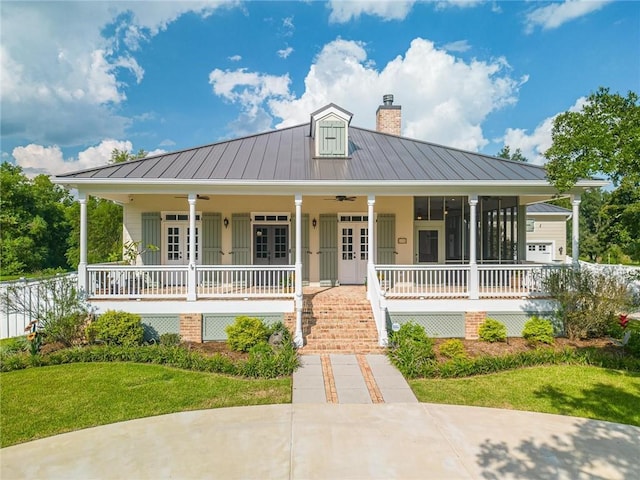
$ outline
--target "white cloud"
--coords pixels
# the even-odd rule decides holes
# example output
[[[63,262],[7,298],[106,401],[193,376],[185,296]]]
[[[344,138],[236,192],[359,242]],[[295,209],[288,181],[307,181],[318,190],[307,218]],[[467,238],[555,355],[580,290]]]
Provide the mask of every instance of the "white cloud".
[[[440,10],[445,8],[454,7],[466,8],[467,7],[474,7],[483,2],[485,0],[436,0],[436,8]]]
[[[153,151],[147,152],[146,157],[150,157],[167,153],[167,151],[163,149],[154,149]]]
[[[159,144],[159,146],[165,146],[169,147],[177,145],[176,144],[176,142],[170,139],[163,139]]]
[[[235,55],[228,57],[228,59],[233,62],[238,62],[242,60],[242,56],[240,55]]]
[[[214,69],[209,76],[209,82],[212,86],[215,94],[230,102],[240,104],[242,111],[241,116],[230,126],[233,132],[237,135],[249,134],[268,129],[271,124],[271,117],[264,111],[263,104],[270,99],[285,99],[292,98],[289,89],[290,79],[288,75],[279,76],[250,72],[245,69],[227,70]]]
[[[469,44],[467,40],[460,40],[458,41],[451,42],[444,45],[443,46],[444,49],[451,52],[458,52],[462,53],[467,51],[471,49],[471,45]]]
[[[190,11],[205,17],[222,5],[233,5],[237,2],[94,2],[2,2],[2,45],[0,49],[0,67],[2,86],[0,97],[2,110],[1,127],[3,136],[13,136],[44,144],[75,145],[94,142],[105,137],[122,137],[130,121],[117,115],[112,107],[126,100],[126,90],[130,87],[129,76],[138,84],[143,80],[144,72],[134,56],[140,42],[151,38],[185,13]],[[105,31],[114,31],[113,36],[105,36]]]
[[[538,25],[544,30],[557,28],[570,21],[583,16],[600,9],[612,0],[593,1],[595,0],[567,0],[561,3],[554,3],[541,7],[536,8],[527,14],[526,19],[525,31],[530,34]]]
[[[292,47],[288,47],[284,49],[282,49],[277,51],[278,56],[281,58],[285,59],[289,57],[293,51],[294,50]]]
[[[90,147],[83,151],[79,152],[78,157],[65,160],[61,149],[56,145],[48,147],[35,144],[13,148],[12,155],[15,160],[16,165],[22,167],[26,175],[33,176],[40,174],[55,175],[77,170],[86,169],[106,164],[110,161],[112,151],[116,149],[131,152],[133,144],[129,141],[121,141],[110,139],[105,139],[99,145]]]
[[[290,17],[286,17],[282,19],[283,36],[292,36],[295,30],[295,26],[293,21],[295,17],[291,16]]]
[[[379,0],[357,1],[330,0],[328,5],[331,10],[329,21],[333,23],[345,23],[364,15],[376,16],[386,21],[393,20],[403,20],[411,10],[416,0]]]
[[[526,129],[512,128],[507,129],[503,138],[504,145],[508,145],[512,152],[519,148],[524,156],[533,164],[541,165],[547,162],[543,154],[552,146],[552,135],[553,123],[559,113],[545,119],[538,125],[530,135]],[[582,110],[586,101],[586,97],[580,97],[568,110],[574,112]]]
[[[402,116],[402,135],[476,151],[488,143],[482,132],[482,123],[491,112],[516,102],[519,87],[526,79],[515,80],[509,76],[509,67],[505,59],[498,59],[488,62],[474,60],[468,63],[436,48],[432,42],[418,38],[413,41],[403,57],[399,56],[379,70],[368,62],[365,44],[339,39],[324,46],[305,78],[305,91],[299,98],[287,97],[265,99],[272,115],[283,119],[277,128],[307,122],[311,113],[327,103],[334,102],[354,113],[354,125],[375,129],[375,109],[381,101],[383,94],[393,93],[397,104],[403,105]]]

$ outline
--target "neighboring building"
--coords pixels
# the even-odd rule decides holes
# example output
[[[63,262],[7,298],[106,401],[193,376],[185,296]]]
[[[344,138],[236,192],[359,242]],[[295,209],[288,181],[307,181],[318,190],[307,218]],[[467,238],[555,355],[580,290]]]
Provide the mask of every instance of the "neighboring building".
[[[421,321],[434,336],[468,336],[485,313],[500,312],[522,323],[529,313],[550,308],[540,298],[540,278],[547,270],[526,263],[526,205],[552,199],[557,193],[541,167],[400,137],[401,110],[387,94],[376,113],[379,132],[351,126],[352,114],[332,103],[312,113],[309,123],[204,146],[57,176],[54,182],[78,189],[81,217],[79,283],[99,311],[117,307],[142,314],[157,331],[177,329],[204,340],[224,338],[224,326],[238,314],[259,314],[273,319],[293,316],[296,342],[302,345],[303,285],[326,286],[366,283],[380,343],[385,345],[389,324],[410,320]],[[124,210],[124,240],[141,246],[136,265],[87,265],[87,232],[86,203],[89,194],[122,203]],[[598,180],[580,180],[571,192],[576,222],[581,191],[606,184]],[[159,249],[143,249],[151,243]]]
[[[527,224],[526,228],[527,248],[526,260],[530,262],[539,263],[564,263],[567,256],[566,233],[567,222],[572,216],[571,210],[547,203],[538,203],[527,206]]]

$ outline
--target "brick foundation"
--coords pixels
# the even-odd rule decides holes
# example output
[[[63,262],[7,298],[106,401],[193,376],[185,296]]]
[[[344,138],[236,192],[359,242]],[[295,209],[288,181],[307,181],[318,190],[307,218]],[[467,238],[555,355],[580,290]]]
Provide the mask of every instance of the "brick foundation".
[[[477,340],[479,337],[478,331],[480,326],[486,319],[486,312],[465,312],[465,339],[472,340]]]
[[[196,313],[192,314],[180,314],[180,335],[182,340],[191,342],[202,343],[202,314]]]

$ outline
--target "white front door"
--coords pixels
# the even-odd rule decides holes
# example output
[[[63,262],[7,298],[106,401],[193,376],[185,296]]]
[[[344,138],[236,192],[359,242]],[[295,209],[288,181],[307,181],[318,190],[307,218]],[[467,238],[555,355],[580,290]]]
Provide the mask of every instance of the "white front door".
[[[368,252],[368,233],[367,222],[341,222],[338,224],[339,246],[339,265],[338,276],[340,284],[364,284],[367,272]]]
[[[168,265],[187,265],[189,262],[189,224],[184,222],[166,222],[164,226],[163,264]],[[199,229],[196,225],[196,263],[200,264],[199,245]]]

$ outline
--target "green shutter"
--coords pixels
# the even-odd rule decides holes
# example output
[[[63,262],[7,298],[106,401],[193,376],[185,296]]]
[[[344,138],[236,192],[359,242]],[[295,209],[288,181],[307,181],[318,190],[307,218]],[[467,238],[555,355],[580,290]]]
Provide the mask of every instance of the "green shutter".
[[[144,265],[161,265],[161,247],[162,243],[161,236],[161,216],[160,212],[144,212],[142,215],[142,236],[141,240],[143,252],[141,258]],[[146,247],[150,245],[157,247],[154,251]]]
[[[337,244],[338,237],[337,230],[337,214],[321,214],[319,223],[320,233],[320,243],[319,247],[320,265],[320,284],[323,286],[334,286],[337,280],[338,261],[337,252],[338,251]]]
[[[343,121],[321,121],[319,124],[319,155],[324,156],[346,156],[345,146],[346,125]]]
[[[200,236],[202,247],[202,261],[203,265],[221,265],[221,239],[222,235],[221,228],[221,213],[210,213],[206,212],[202,214],[202,231]]]
[[[251,229],[251,223],[250,214],[246,213],[241,214],[232,214],[232,263],[235,265],[251,265],[251,242],[252,238]]]
[[[377,249],[376,264],[387,265],[394,264],[396,263],[395,254],[395,214],[378,214],[377,217],[377,239],[376,237]]]
[[[310,279],[309,270],[309,264],[310,260],[309,251],[309,214],[302,214],[302,274],[303,282],[308,283]],[[296,241],[295,236],[296,230],[295,213],[293,213],[291,218],[292,234],[291,262],[295,263],[296,248],[295,250]]]

